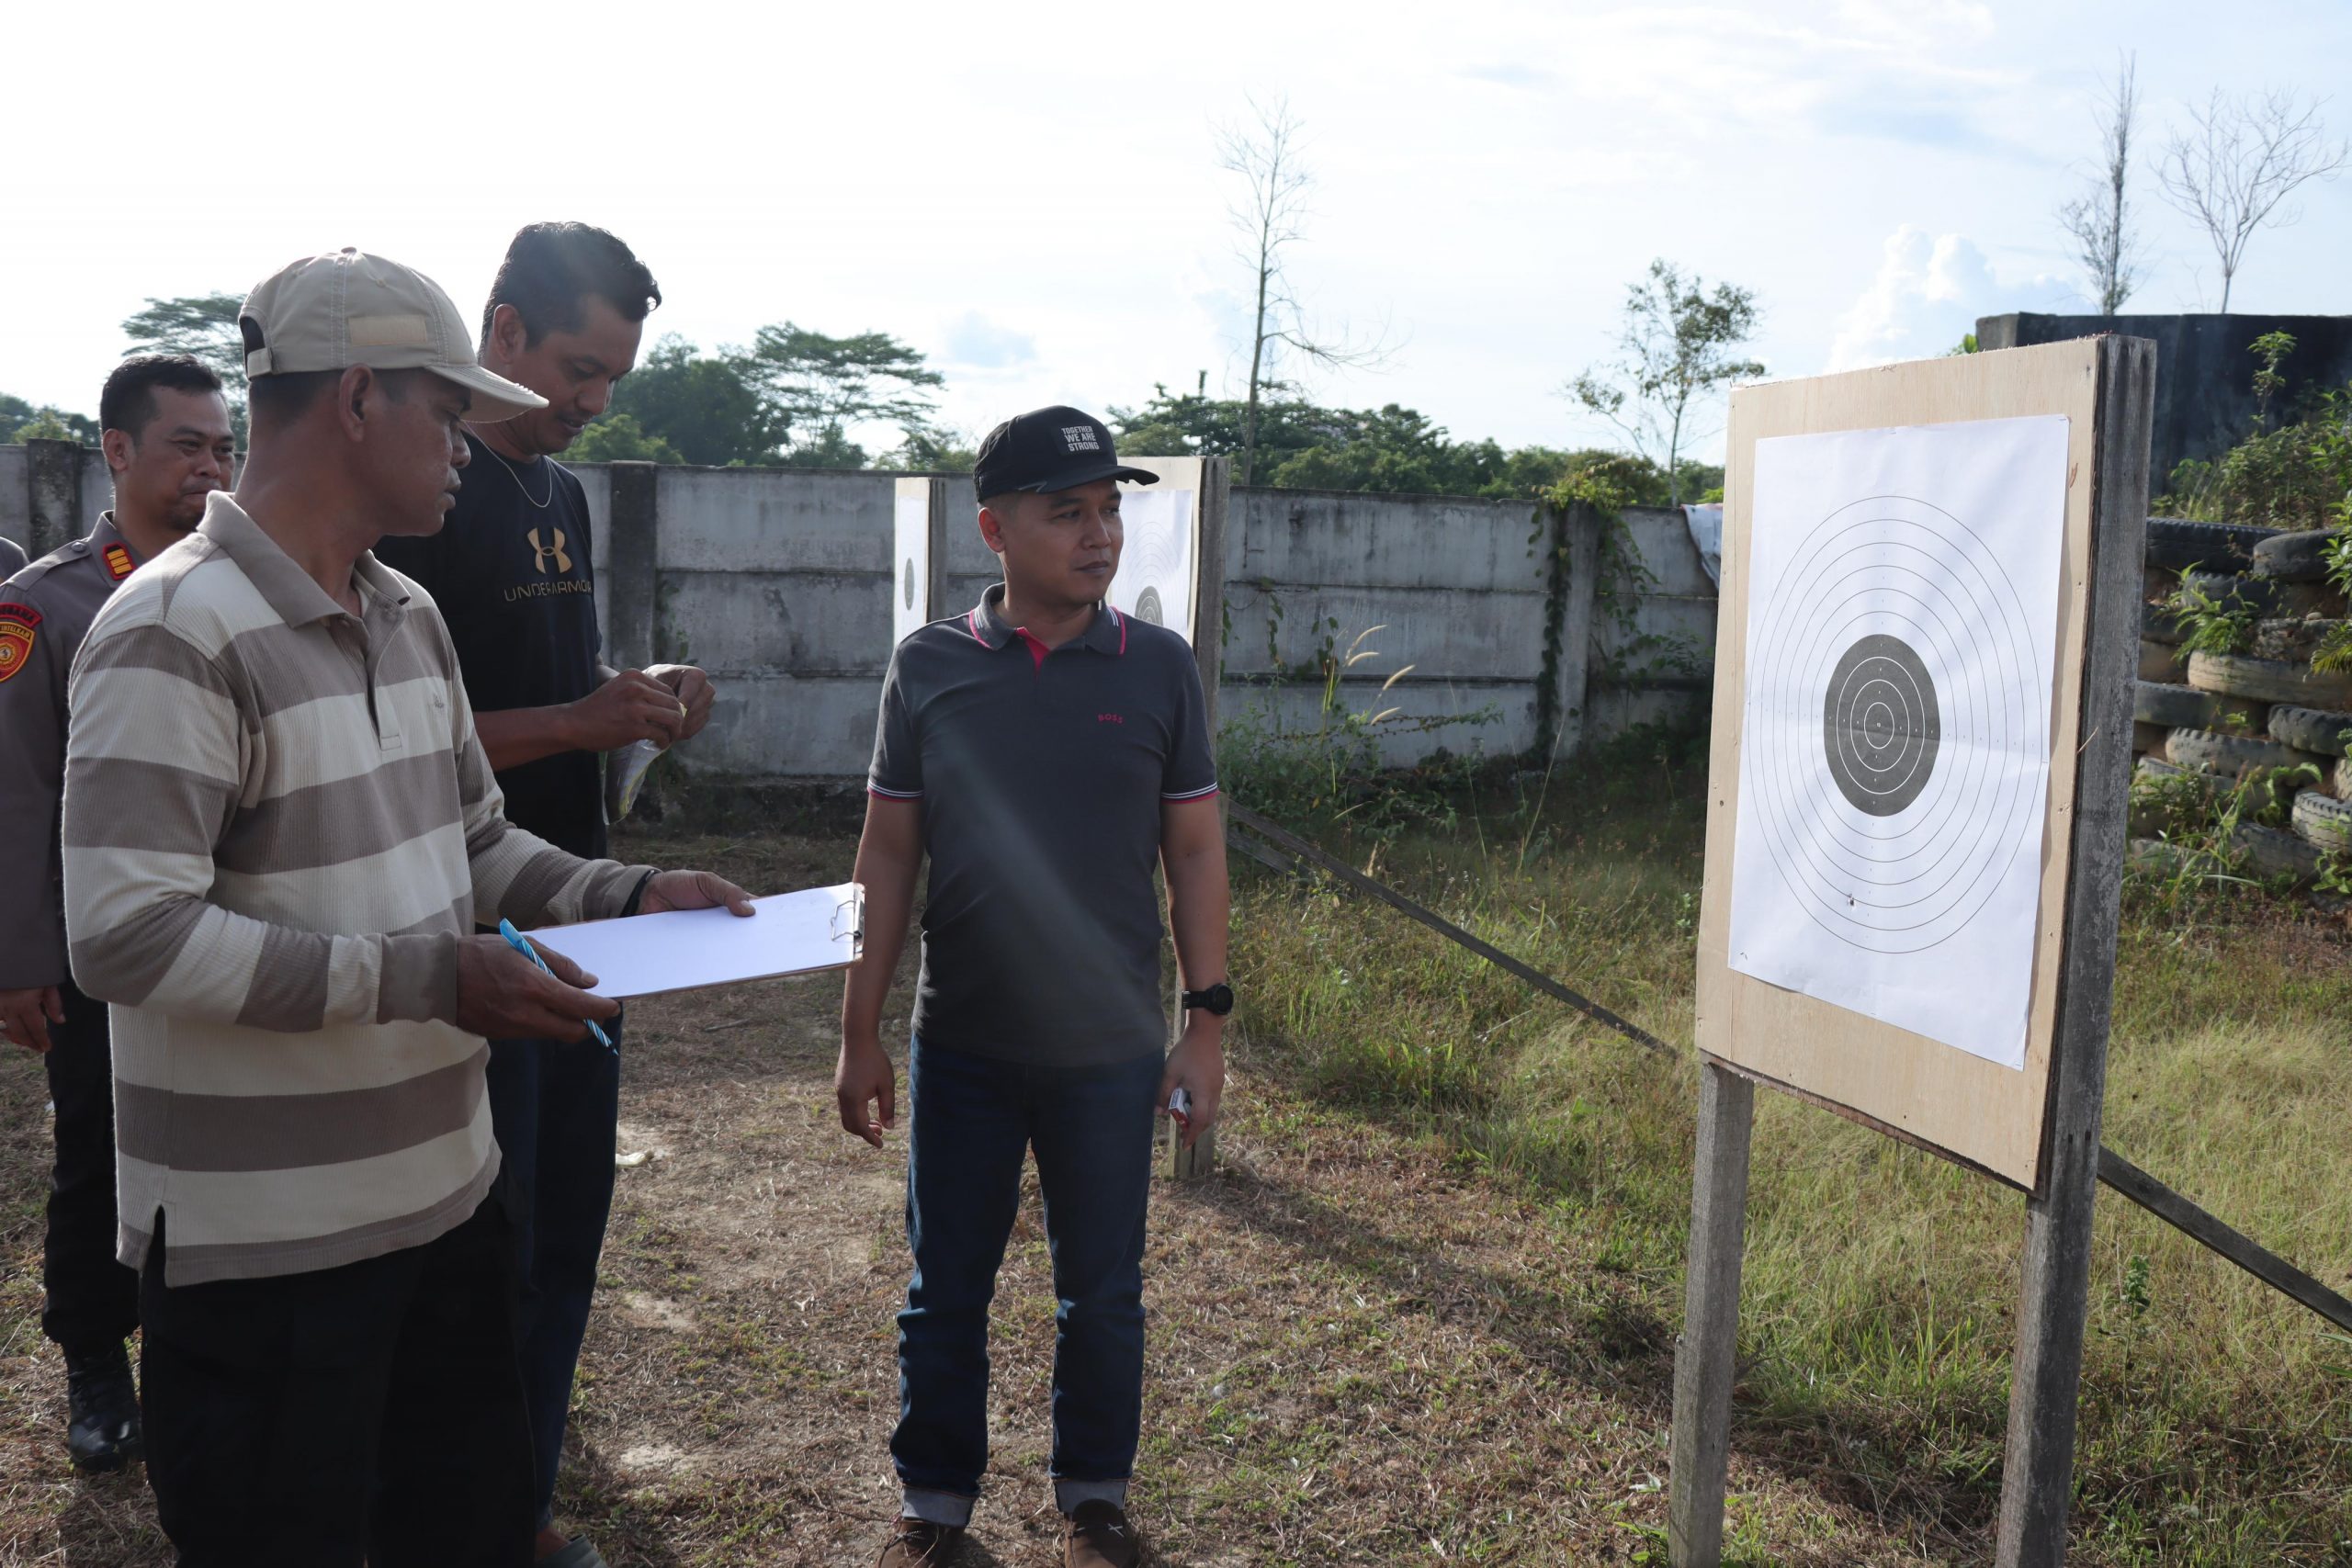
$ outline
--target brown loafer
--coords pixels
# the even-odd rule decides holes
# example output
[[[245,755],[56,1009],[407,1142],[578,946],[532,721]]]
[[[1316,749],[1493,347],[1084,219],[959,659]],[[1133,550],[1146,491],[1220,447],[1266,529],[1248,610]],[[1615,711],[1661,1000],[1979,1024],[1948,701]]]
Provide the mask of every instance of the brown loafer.
[[[1066,1568],[1136,1568],[1141,1558],[1141,1540],[1121,1508],[1106,1500],[1082,1503],[1070,1517],[1066,1551]]]
[[[895,1522],[891,1536],[884,1542],[876,1568],[944,1568],[955,1558],[966,1532],[963,1528],[903,1517]]]

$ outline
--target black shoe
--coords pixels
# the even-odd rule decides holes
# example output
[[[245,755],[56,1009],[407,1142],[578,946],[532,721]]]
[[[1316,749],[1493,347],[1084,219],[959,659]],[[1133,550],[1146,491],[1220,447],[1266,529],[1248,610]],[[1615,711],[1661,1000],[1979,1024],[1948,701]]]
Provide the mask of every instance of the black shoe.
[[[73,1466],[85,1472],[117,1472],[141,1454],[142,1440],[139,1406],[125,1347],[118,1342],[96,1352],[67,1355],[70,1418],[68,1447]]]

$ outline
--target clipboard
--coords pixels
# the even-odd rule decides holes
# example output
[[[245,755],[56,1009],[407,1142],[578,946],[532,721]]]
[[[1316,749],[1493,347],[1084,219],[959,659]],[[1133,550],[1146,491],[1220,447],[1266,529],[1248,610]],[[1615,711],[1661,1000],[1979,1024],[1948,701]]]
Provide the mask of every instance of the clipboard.
[[[847,968],[863,955],[865,896],[861,884],[847,884],[755,898],[753,917],[738,917],[723,908],[673,911],[535,930],[526,934],[535,942],[566,957],[598,977],[592,993],[619,1000]]]

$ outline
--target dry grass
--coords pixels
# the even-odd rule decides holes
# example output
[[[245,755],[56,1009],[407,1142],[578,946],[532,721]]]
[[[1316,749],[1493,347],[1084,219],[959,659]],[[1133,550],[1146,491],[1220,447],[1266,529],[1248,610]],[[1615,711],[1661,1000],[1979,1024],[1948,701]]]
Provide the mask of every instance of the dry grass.
[[[1688,1086],[1376,912],[1254,878],[1238,915],[1254,987],[1217,1177],[1157,1191],[1147,1281],[1152,1321],[1147,1434],[1136,1508],[1164,1563],[1662,1562],[1664,1442],[1688,1167]],[[622,1145],[655,1156],[621,1173],[560,1507],[623,1565],[862,1563],[894,1505],[885,1443],[896,1410],[891,1319],[904,1285],[899,1145],[877,1156],[833,1127],[830,1089],[836,987],[814,981],[653,1001],[632,1012]],[[1799,1107],[1770,1107],[1759,1128],[1750,1371],[1735,1442],[1735,1547],[1747,1563],[1980,1563],[1991,1481],[1968,1468],[1998,1422],[2002,1240],[2017,1231],[2016,1202]],[[2127,1404],[2176,1411],[2164,1382],[2212,1362],[2266,1366],[2312,1337],[2206,1258],[2106,1208],[2086,1499],[2092,1513],[2174,1505],[2183,1483],[2221,1518],[2271,1519],[2249,1497],[2266,1469],[2278,1491],[2337,1490],[2294,1505],[2293,1518],[2342,1518],[2346,1397],[2315,1354],[2241,1381],[2267,1403],[2132,1436],[2133,1473],[2108,1433]],[[2344,1276],[2342,1038],[2308,998],[2291,1024],[2125,1005],[2115,1142],[2224,1210],[2306,1205],[2308,1258]],[[0,1564],[164,1562],[140,1482],[78,1483],[62,1461],[62,1377],[38,1330],[38,1191],[45,1136],[38,1066],[11,1055],[0,1077]],[[1543,956],[1671,1038],[1688,1031],[1687,964],[1673,938],[1695,869],[1672,828],[1559,832],[1495,938]],[[1051,1327],[1047,1262],[1033,1201],[1013,1240],[996,1312],[994,1461],[972,1565],[1057,1562],[1044,1471]],[[800,886],[846,875],[848,844],[831,836],[663,842],[663,861],[715,864],[758,886]],[[2106,1543],[2093,1519],[2084,1562],[2327,1562],[2251,1535],[2233,1552],[2215,1525],[2176,1553]],[[1399,861],[1399,874],[1463,906],[1473,863],[1429,851]],[[2113,1283],[2133,1253],[2148,1255],[2156,1305],[2120,1340]],[[2237,936],[2181,953],[2167,985],[2203,986]],[[2204,1120],[2184,1131],[2169,1109],[2188,1093]],[[2184,1361],[2176,1335],[2222,1342]],[[2222,1155],[2248,1138],[2267,1145],[2260,1160]],[[2141,1042],[2172,1040],[2159,1071]]]

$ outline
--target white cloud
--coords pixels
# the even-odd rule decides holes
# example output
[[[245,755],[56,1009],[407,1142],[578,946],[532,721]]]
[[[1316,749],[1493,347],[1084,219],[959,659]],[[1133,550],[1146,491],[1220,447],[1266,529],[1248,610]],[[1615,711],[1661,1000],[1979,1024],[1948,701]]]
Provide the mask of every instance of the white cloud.
[[[2024,280],[2000,278],[1976,243],[1960,234],[1931,235],[1917,226],[1905,223],[1885,240],[1879,268],[1870,286],[1838,320],[1826,369],[1832,371],[1934,355],[1948,351],[1974,328],[1977,317],[2018,310],[2066,309],[2070,302],[2065,285],[2046,276]]]

